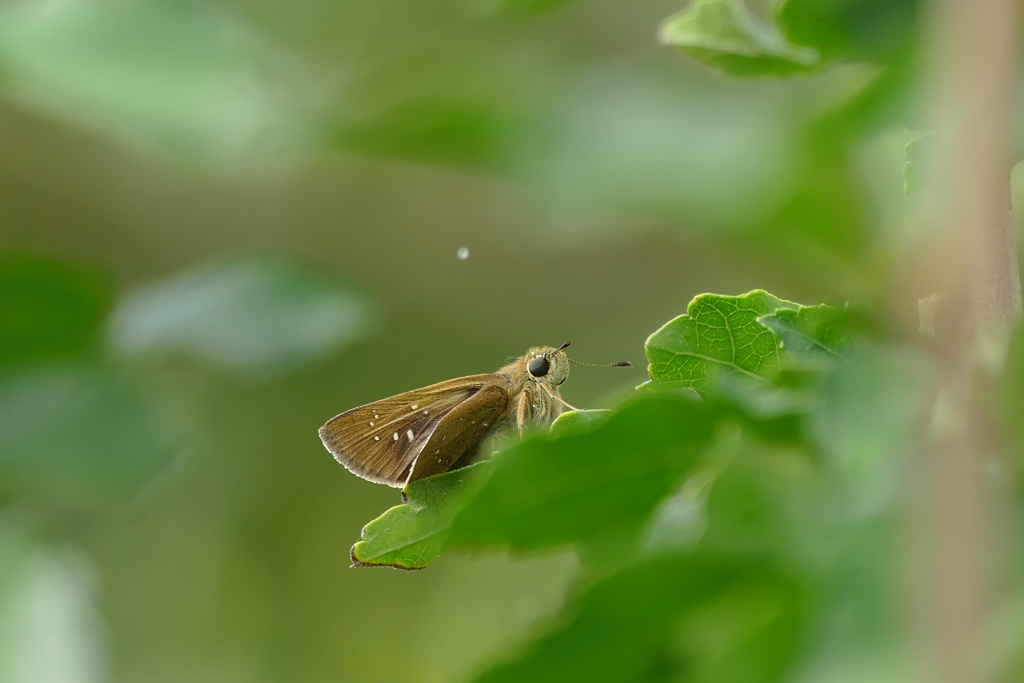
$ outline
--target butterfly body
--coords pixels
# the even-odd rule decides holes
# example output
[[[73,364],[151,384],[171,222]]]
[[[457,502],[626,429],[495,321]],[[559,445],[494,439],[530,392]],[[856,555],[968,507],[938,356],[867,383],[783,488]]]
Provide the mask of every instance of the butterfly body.
[[[467,376],[438,383],[351,409],[329,420],[319,431],[321,440],[337,461],[362,478],[402,489],[413,481],[469,465],[475,460],[484,441],[497,432],[512,428],[522,431],[532,424],[548,424],[569,407],[560,397],[559,388],[569,374],[568,358],[563,350],[567,344],[559,348],[537,347],[493,373]]]

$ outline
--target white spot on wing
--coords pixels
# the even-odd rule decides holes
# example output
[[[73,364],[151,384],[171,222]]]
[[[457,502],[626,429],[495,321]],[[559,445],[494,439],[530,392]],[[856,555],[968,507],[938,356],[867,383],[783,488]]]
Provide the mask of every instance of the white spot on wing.
[[[369,424],[369,426],[373,427],[375,423],[372,421],[370,421]]]
[[[409,441],[411,442],[415,439],[415,435],[411,429],[410,429],[406,431],[406,435]]]
[[[418,408],[418,404],[413,404],[410,406],[410,410],[417,410]]]
[[[393,434],[393,440],[397,441],[399,438],[399,436],[397,432],[396,432],[394,433]]]
[[[373,437],[375,441],[379,441],[380,439],[380,437],[379,436],[375,436]]]

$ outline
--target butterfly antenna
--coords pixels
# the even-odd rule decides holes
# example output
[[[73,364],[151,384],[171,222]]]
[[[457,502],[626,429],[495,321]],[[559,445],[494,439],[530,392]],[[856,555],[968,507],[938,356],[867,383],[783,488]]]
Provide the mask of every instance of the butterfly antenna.
[[[578,364],[596,367],[615,367],[632,366],[631,362],[625,361],[603,364],[595,364],[578,361],[566,356],[569,361]],[[566,341],[555,351],[560,351],[570,346],[572,342]]]
[[[621,361],[612,363],[602,364],[598,364],[588,363],[572,359],[567,357],[568,360],[573,363],[595,367],[630,367],[632,366],[631,362],[627,361]]]

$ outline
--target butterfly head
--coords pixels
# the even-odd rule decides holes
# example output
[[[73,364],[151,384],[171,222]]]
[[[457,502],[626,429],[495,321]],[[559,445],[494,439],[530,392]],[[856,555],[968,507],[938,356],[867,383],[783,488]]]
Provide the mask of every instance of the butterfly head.
[[[556,387],[562,384],[569,374],[569,360],[563,349],[568,346],[568,342],[559,348],[549,347],[537,347],[530,349],[526,356],[527,368],[527,373],[530,380]]]

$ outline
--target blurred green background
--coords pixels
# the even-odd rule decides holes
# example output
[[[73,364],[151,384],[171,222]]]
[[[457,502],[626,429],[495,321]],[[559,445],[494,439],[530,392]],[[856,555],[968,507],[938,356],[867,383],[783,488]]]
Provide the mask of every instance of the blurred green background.
[[[901,175],[917,83],[909,46],[870,32],[834,38],[840,59],[810,74],[783,80],[728,81],[657,43],[658,23],[683,7],[677,2],[510,0],[334,2],[5,0],[0,6],[0,680],[19,682],[458,681],[517,645],[561,605],[578,565],[573,553],[524,557],[447,555],[422,572],[349,569],[348,552],[362,525],[399,500],[398,492],[350,476],[322,447],[315,431],[327,418],[356,405],[455,376],[491,371],[530,346],[573,341],[573,357],[594,363],[631,359],[633,369],[574,368],[563,394],[574,406],[605,407],[645,379],[643,341],[701,291],[735,294],[759,287],[794,301],[877,301],[912,233]],[[904,39],[916,30],[910,10],[884,23]]]

